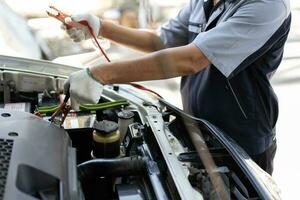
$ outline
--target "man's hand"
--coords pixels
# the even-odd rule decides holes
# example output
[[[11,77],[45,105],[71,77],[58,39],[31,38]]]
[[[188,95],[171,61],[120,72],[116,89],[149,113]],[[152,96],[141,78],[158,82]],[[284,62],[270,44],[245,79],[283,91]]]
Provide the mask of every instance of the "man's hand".
[[[61,25],[63,26],[60,28],[64,29],[73,40],[75,42],[80,42],[80,41],[88,39],[92,37],[89,30],[87,26],[82,25],[79,23],[84,21],[87,22],[92,29],[93,33],[95,37],[98,37],[100,31],[101,25],[100,18],[97,17],[97,16],[89,14],[80,14],[76,15],[72,15],[72,16],[65,19],[65,23],[70,25],[74,28],[66,29],[65,25]]]
[[[103,85],[98,81],[97,81],[92,77],[88,68],[72,73],[69,77],[69,79],[65,82],[64,87],[64,93],[66,94],[69,89],[70,94],[71,102],[72,109],[77,110],[79,110],[79,105],[83,103],[93,103],[91,104],[98,103],[98,102],[103,90]]]

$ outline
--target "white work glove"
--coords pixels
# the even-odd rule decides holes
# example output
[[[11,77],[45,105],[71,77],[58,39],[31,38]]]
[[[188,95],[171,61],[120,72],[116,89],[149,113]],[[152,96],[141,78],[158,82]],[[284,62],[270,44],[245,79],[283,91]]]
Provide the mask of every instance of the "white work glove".
[[[89,30],[87,26],[82,25],[78,22],[85,21],[87,21],[89,25],[92,29],[95,37],[98,37],[100,31],[101,23],[100,18],[97,17],[97,16],[89,14],[79,14],[75,15],[71,15],[71,16],[66,18],[64,23],[74,26],[68,30],[64,24],[60,27],[65,30],[66,30],[67,33],[71,38],[74,42],[79,42],[83,40],[89,39],[92,37]]]
[[[79,106],[80,104],[89,103],[94,104],[98,103],[98,102],[103,91],[103,87],[105,87],[100,82],[95,80],[92,76],[88,68],[72,73],[67,80],[64,85],[64,93],[66,94],[68,90],[70,93],[71,105],[72,109],[77,111],[79,110]]]

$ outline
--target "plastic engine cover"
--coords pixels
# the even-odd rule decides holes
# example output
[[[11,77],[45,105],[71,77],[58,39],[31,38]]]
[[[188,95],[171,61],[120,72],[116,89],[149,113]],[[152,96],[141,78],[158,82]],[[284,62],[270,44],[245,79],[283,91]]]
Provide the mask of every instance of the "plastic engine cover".
[[[0,199],[9,200],[13,199],[17,200],[20,199],[24,200],[35,199],[81,199],[81,193],[77,184],[76,159],[75,149],[71,147],[71,142],[68,136],[64,130],[55,126],[50,123],[39,118],[29,113],[4,110],[0,109]]]

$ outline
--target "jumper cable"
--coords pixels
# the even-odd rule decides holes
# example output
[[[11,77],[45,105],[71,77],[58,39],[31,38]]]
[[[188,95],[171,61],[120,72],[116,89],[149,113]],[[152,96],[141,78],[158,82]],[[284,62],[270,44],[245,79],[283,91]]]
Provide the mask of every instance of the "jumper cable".
[[[51,17],[53,17],[62,22],[66,27],[68,29],[72,28],[73,26],[64,22],[67,17],[69,17],[71,16],[61,11],[53,6],[49,6],[49,10],[45,12]],[[93,31],[93,30],[89,24],[88,21],[84,20],[81,21],[77,23],[87,27],[94,41],[94,42],[105,58],[106,58],[107,62],[111,62],[111,61],[106,53],[99,43]],[[141,90],[147,91],[154,94],[160,98],[162,98],[163,97],[156,92],[150,89],[138,84],[134,83],[129,83],[131,86]]]
[[[68,91],[64,98],[63,102],[60,105],[56,111],[52,114],[50,119],[48,120],[51,122],[60,126],[62,126],[67,116],[71,109],[71,106],[67,104],[68,101],[70,97],[70,95],[69,91]],[[61,115],[61,116],[60,120],[56,118],[60,115]]]
[[[69,101],[70,95],[68,91],[63,102],[59,107],[55,113],[51,116],[50,121],[56,123],[57,123],[61,126],[63,123],[67,115],[70,110],[70,106],[68,105],[67,104],[68,99]],[[71,16],[61,11],[55,7],[53,6],[49,6],[49,9],[46,11],[49,16],[55,18],[60,21],[65,25],[67,29],[71,29],[74,25],[67,24],[65,21],[66,18]],[[106,53],[99,43],[94,33],[92,28],[86,20],[83,20],[78,22],[79,24],[84,26],[88,28],[90,35],[91,35],[94,42],[103,55],[107,61],[107,62],[111,62],[111,61]],[[141,90],[147,91],[152,93],[156,95],[161,98],[162,98],[159,94],[141,85],[134,83],[129,83],[129,85],[130,85]],[[56,117],[61,114],[62,114],[62,119],[58,122],[56,122]]]
[[[66,23],[65,20],[67,17],[71,17],[71,16],[61,11],[55,7],[53,6],[49,6],[49,9],[45,12],[47,12],[48,16],[53,17],[60,21],[65,25],[67,29],[69,29],[73,28],[73,26],[69,24]],[[110,61],[110,60],[106,53],[99,43],[93,31],[93,30],[89,24],[88,21],[84,20],[78,22],[79,24],[88,28],[89,32],[92,37],[94,41],[94,43],[98,48],[104,56],[109,63]]]

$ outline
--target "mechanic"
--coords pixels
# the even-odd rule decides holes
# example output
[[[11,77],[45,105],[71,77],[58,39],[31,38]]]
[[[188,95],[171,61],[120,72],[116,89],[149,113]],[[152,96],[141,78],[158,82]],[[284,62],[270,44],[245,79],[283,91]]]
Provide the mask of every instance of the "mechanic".
[[[97,103],[105,84],[116,84],[140,81],[164,79],[182,76],[181,91],[184,110],[197,117],[205,119],[222,129],[242,147],[260,167],[271,175],[273,170],[273,160],[276,150],[275,127],[278,115],[278,105],[276,96],[269,81],[281,62],[283,54],[283,49],[290,29],[291,17],[289,0],[191,0],[177,15],[160,28],[159,33],[143,30],[127,28],[89,14],[73,15],[65,23],[73,24],[86,19],[93,29],[95,35],[106,38],[123,45],[149,53],[141,57],[118,62],[114,62],[91,67],[71,74],[65,85],[65,90],[70,89],[72,103]],[[78,25],[67,31],[71,38],[76,42],[91,38],[87,28]]]

